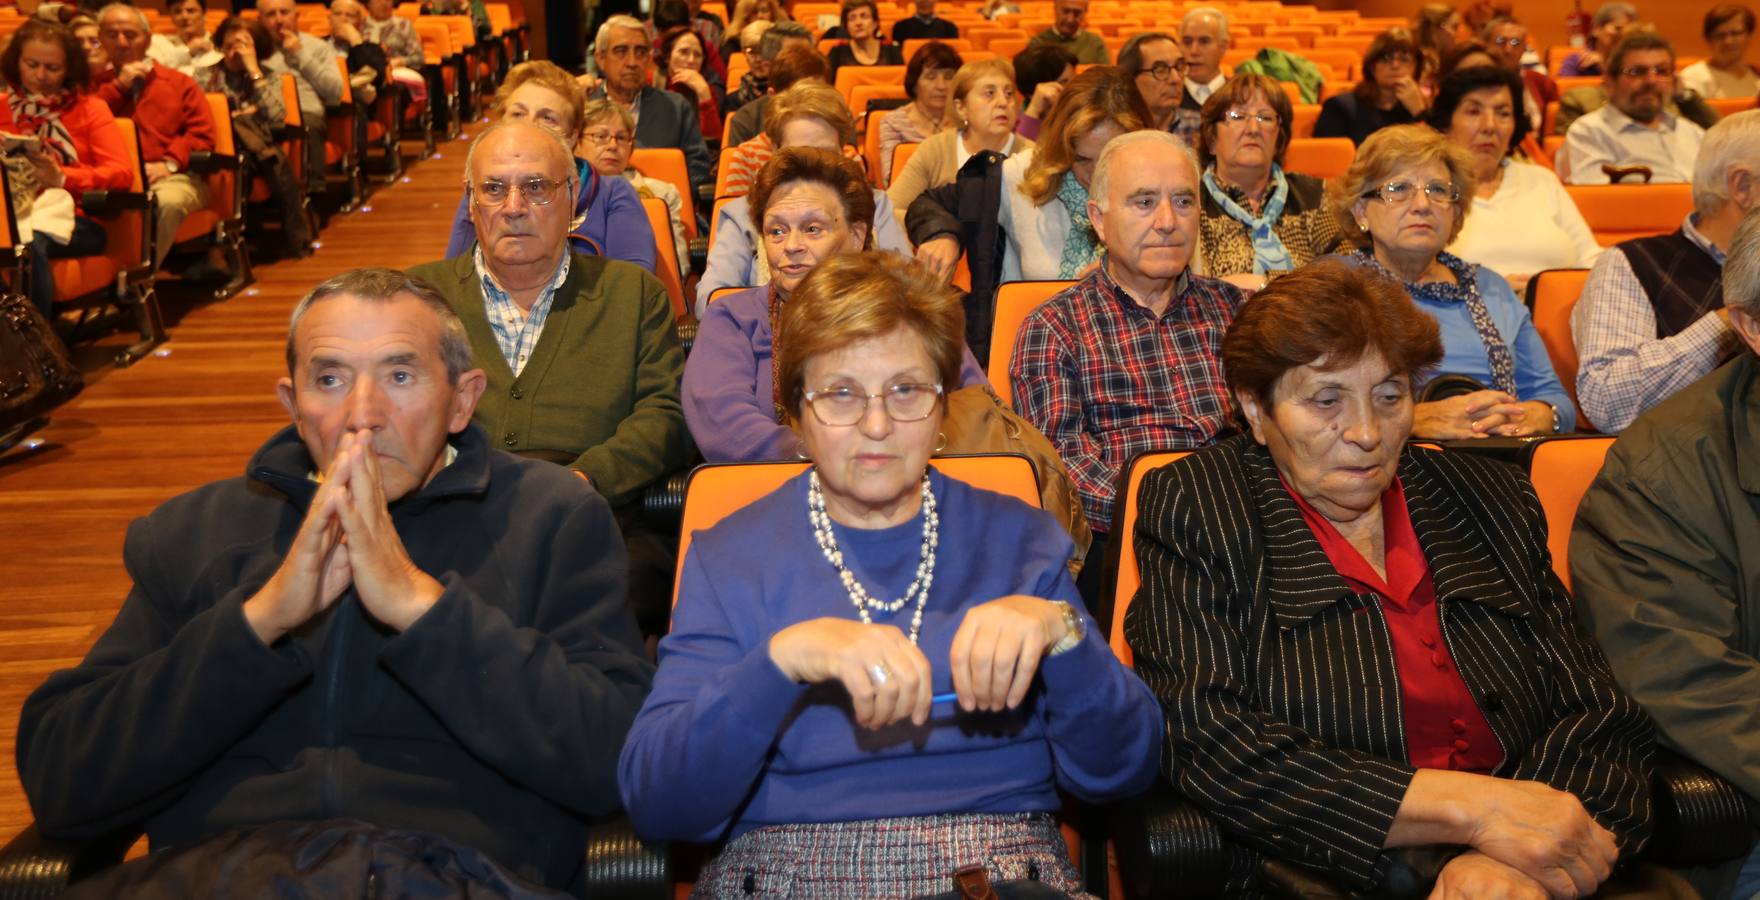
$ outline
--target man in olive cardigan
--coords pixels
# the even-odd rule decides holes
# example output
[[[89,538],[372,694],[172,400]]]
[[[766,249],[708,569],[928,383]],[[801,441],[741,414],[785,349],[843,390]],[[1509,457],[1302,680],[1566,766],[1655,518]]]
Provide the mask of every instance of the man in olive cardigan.
[[[467,163],[467,190],[477,243],[461,256],[416,267],[410,272],[432,283],[463,318],[477,362],[487,374],[489,384],[473,418],[498,448],[567,465],[586,480],[616,508],[631,556],[631,596],[645,629],[663,627],[673,566],[663,538],[641,532],[635,510],[642,488],[685,466],[691,449],[679,398],[683,359],[665,289],[653,275],[630,263],[569,253],[568,234],[577,174],[569,148],[548,132],[526,123],[504,122],[486,129],[473,143]]]

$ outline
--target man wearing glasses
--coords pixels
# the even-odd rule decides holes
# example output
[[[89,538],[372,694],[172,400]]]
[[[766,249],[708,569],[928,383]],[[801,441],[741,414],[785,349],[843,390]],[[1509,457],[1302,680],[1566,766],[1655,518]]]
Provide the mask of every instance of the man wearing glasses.
[[[473,143],[467,162],[467,200],[477,239],[473,252],[416,267],[411,273],[432,282],[464,321],[476,359],[487,375],[487,388],[473,416],[496,448],[570,467],[611,503],[630,549],[632,602],[645,630],[654,634],[664,625],[674,565],[663,541],[639,528],[640,491],[686,464],[690,448],[679,395],[684,359],[674,331],[674,315],[663,286],[652,274],[633,264],[569,252],[568,236],[577,176],[571,152],[558,137],[532,124],[503,120],[487,128]]]
[[[1560,90],[1555,81],[1543,71],[1526,65],[1525,60],[1529,48],[1527,27],[1512,17],[1498,16],[1488,22],[1482,32],[1482,39],[1500,65],[1522,77],[1524,86],[1524,105],[1529,117],[1531,130],[1538,133],[1542,127],[1546,104],[1560,100]]]
[[[1665,108],[1674,90],[1675,56],[1669,41],[1651,32],[1635,32],[1626,36],[1611,52],[1605,80],[1609,103],[1577,119],[1570,127],[1559,168],[1570,173],[1564,181],[1574,184],[1606,184],[1617,180],[1628,170],[1648,169],[1650,183],[1689,183],[1705,129]]]
[[[1132,77],[1153,118],[1152,128],[1177,134],[1189,144],[1196,138],[1199,125],[1199,114],[1196,108],[1185,109],[1182,101],[1185,96],[1184,85],[1187,63],[1178,45],[1171,36],[1160,32],[1149,32],[1133,36],[1121,49],[1117,65],[1128,75]]]
[[[654,49],[640,20],[618,14],[609,18],[600,28],[595,43],[595,59],[600,79],[588,99],[607,98],[629,110],[636,121],[635,140],[638,148],[679,148],[684,153],[691,185],[700,195],[704,189],[713,190],[714,178],[713,162],[703,138],[697,111],[691,103],[675,92],[656,88],[649,83]]]

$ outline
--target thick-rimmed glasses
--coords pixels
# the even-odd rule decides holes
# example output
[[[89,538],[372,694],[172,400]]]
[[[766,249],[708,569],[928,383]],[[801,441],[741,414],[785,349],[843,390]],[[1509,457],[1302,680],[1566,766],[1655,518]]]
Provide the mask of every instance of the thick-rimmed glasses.
[[[1674,77],[1674,65],[1658,65],[1650,66],[1636,65],[1625,66],[1617,71],[1620,76],[1628,78],[1643,78],[1652,76],[1663,77]]]
[[[547,205],[555,200],[566,183],[541,177],[530,177],[512,184],[494,179],[486,179],[473,186],[473,196],[479,205],[491,208],[505,204],[516,188],[529,204],[536,206]]]
[[[1461,193],[1458,186],[1450,182],[1432,181],[1420,185],[1410,181],[1391,181],[1367,191],[1361,195],[1363,199],[1378,198],[1388,205],[1401,205],[1411,202],[1416,196],[1421,191],[1432,205],[1452,205],[1460,199]]]
[[[1163,61],[1157,62],[1140,70],[1144,73],[1150,74],[1153,79],[1164,82],[1169,80],[1175,74],[1184,77],[1188,67],[1184,59],[1174,63]]]
[[[596,145],[608,145],[614,143],[621,145],[633,145],[634,139],[630,132],[619,131],[615,132],[604,129],[593,129],[583,133],[583,137],[588,141]]]
[[[887,414],[894,422],[913,422],[927,418],[933,411],[943,392],[943,385],[924,383],[901,383],[892,385],[879,394],[867,394],[850,387],[836,387],[818,391],[807,391],[804,395],[817,419],[826,426],[840,427],[858,424],[866,415],[870,401],[879,397]]]

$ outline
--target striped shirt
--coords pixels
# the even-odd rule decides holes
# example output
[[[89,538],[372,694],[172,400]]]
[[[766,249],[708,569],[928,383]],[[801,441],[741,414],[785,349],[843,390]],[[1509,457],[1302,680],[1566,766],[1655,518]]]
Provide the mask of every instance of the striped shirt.
[[[500,285],[486,265],[480,245],[474,251],[474,266],[480,278],[486,318],[500,350],[514,376],[519,376],[539,339],[556,292],[567,279],[570,268],[570,253],[564,253],[555,276],[543,290],[528,312],[522,309]]]

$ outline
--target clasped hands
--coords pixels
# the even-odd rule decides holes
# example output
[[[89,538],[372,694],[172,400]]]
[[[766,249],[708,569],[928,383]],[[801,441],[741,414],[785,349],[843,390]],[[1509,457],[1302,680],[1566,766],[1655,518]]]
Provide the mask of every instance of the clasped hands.
[[[839,682],[849,691],[857,725],[874,730],[907,718],[916,726],[928,721],[933,695],[930,662],[898,627],[827,617],[800,622],[776,633],[769,642],[769,657],[789,679],[803,683]],[[1037,597],[1012,595],[992,600],[968,610],[952,642],[948,663],[961,710],[994,712],[1018,707],[1029,691],[1041,659],[1066,635],[1067,627],[1059,605]]]
[[[282,564],[263,589],[244,603],[245,617],[263,643],[270,644],[333,605],[352,583],[366,611],[379,621],[401,633],[439,600],[444,586],[412,563],[390,517],[378,460],[369,437],[347,431],[339,441],[333,459]]]
[[[1437,440],[1446,440],[1553,433],[1556,425],[1552,408],[1540,401],[1522,401],[1508,393],[1496,390],[1479,390],[1436,401],[1421,403],[1415,407],[1412,434],[1416,437]]]
[[[1465,845],[1471,849],[1443,866],[1430,900],[1475,900],[1479,898],[1572,898],[1592,896],[1611,874],[1620,852],[1612,834],[1593,819],[1574,795],[1538,782],[1427,769],[1419,771],[1406,792],[1409,803],[1440,812],[1436,819],[1447,823],[1427,832],[1413,831],[1400,845],[1424,843]],[[1395,832],[1401,830],[1401,820],[1396,817]]]

